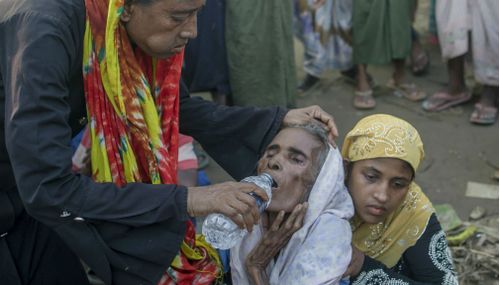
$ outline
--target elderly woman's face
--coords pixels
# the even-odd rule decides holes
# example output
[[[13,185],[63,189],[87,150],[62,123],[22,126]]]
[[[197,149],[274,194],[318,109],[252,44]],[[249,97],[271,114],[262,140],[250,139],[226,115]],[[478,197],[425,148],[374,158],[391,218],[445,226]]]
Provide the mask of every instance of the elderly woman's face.
[[[187,43],[189,39],[195,38],[197,34],[197,13],[204,4],[206,0],[158,0],[146,5],[136,3],[126,6],[124,11],[121,16],[121,20],[124,24],[130,40],[151,56],[159,58],[166,58],[181,51]]]
[[[399,207],[405,198],[413,178],[413,172],[410,166],[402,160],[395,158],[374,158],[354,162],[348,177],[348,188],[353,200],[357,215],[366,223],[373,224],[383,222],[385,218]]]
[[[297,128],[285,128],[279,132],[267,148],[263,156],[259,161],[258,166],[258,173],[266,172],[272,176],[278,185],[273,191],[272,201],[266,211],[280,211],[291,212],[298,203],[304,202],[307,196],[307,192],[314,182],[315,164],[319,153],[321,149],[321,143],[312,135],[303,129]]]

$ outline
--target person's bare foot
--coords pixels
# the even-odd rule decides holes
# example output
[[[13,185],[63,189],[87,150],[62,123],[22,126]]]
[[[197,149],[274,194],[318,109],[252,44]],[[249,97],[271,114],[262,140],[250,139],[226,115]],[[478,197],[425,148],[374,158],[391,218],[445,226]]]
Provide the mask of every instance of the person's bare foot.
[[[356,82],[356,88],[353,100],[353,106],[358,109],[371,109],[377,105],[373,96],[373,92],[370,85],[367,71],[366,70],[366,65],[357,65]]]
[[[498,86],[484,86],[483,92],[479,100],[475,105],[474,110],[470,117],[470,122],[475,124],[488,125],[494,124],[496,122],[498,113]]]
[[[366,92],[370,90],[371,90],[368,74],[366,70],[366,65],[358,65],[357,67],[356,80],[356,91],[359,92]]]

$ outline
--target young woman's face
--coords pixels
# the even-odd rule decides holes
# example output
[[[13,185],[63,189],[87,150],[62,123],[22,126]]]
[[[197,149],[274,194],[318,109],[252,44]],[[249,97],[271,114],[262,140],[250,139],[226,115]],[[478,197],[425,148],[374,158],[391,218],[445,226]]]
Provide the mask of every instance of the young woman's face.
[[[197,33],[197,13],[205,3],[205,0],[158,0],[148,4],[142,4],[136,3],[126,6],[124,11],[121,16],[121,20],[124,24],[128,35],[131,41],[141,48],[143,51],[151,56],[159,58],[166,58],[174,54],[182,51],[188,40],[196,37]]]
[[[377,158],[358,161],[354,162],[351,169],[350,175],[348,175],[348,188],[352,197],[357,215],[365,222],[371,224],[382,222],[391,213],[399,207],[405,198],[413,178],[413,172],[410,166],[405,161],[394,158]]]
[[[263,156],[258,163],[258,173],[266,172],[272,176],[276,182],[278,186],[273,192],[272,200],[266,211],[280,211],[291,212],[297,204],[305,201],[310,186],[314,183],[315,165],[322,144],[312,135],[303,129],[297,128],[287,128],[280,131],[267,148]]]

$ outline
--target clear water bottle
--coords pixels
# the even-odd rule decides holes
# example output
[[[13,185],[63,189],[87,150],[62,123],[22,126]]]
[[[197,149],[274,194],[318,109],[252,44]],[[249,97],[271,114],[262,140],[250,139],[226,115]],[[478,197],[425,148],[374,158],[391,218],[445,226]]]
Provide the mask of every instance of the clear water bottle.
[[[246,229],[241,229],[229,218],[222,214],[216,213],[208,215],[203,224],[202,228],[202,232],[206,239],[214,248],[223,249],[228,249],[232,247],[246,235],[247,231]],[[274,181],[272,177],[266,173],[264,173],[258,176],[251,176],[244,179],[240,182],[252,183],[263,189],[266,193],[268,197],[268,201],[264,202],[260,197],[253,192],[248,194],[255,198],[259,212],[262,213],[267,207],[271,201],[272,195],[272,189]]]

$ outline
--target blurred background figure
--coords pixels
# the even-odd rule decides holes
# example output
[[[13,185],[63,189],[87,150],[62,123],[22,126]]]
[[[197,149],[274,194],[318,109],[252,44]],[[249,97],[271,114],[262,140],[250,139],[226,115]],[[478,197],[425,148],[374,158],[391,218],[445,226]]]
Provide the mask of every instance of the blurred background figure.
[[[292,25],[293,2],[280,0],[232,0],[226,2],[226,44],[228,55],[229,73],[233,103],[237,105],[246,105],[263,106],[276,105],[288,107],[295,107],[296,81]]]
[[[196,38],[189,41],[185,49],[184,62],[182,76],[190,92],[202,92],[207,91],[211,92],[213,101],[223,105],[230,105],[230,87],[227,60],[227,56],[225,40],[225,0],[207,0],[202,10],[198,13],[197,20],[198,34]]]
[[[462,0],[436,0],[436,16],[439,39],[442,55],[447,64],[449,77],[448,86],[446,90],[435,93],[422,104],[423,109],[427,111],[440,111],[469,101],[473,97],[465,84],[465,71],[464,60],[467,52],[472,50],[472,55],[475,81],[482,85],[482,93],[470,117],[470,122],[478,124],[494,124],[497,118],[498,110],[498,35],[498,14],[499,2],[495,0],[474,1]],[[469,31],[472,37],[469,38]],[[472,45],[468,46],[471,41]]]
[[[412,22],[413,24],[411,28],[411,36],[412,42],[410,60],[410,65],[411,71],[415,76],[419,76],[423,75],[427,73],[430,62],[430,57],[428,52],[424,48],[421,43],[419,34],[416,30],[414,26],[416,20],[416,16],[419,0],[414,0],[412,7]],[[429,17],[429,27],[431,27],[431,22],[433,18]]]
[[[311,88],[320,80],[320,77],[325,70],[330,69],[340,70],[343,75],[353,80],[355,79],[355,70],[352,63],[351,33],[352,13],[352,0],[294,0],[294,26],[295,34],[304,46],[304,68],[306,76],[298,87],[299,96]]]
[[[391,78],[387,84],[397,95],[413,101],[418,101],[423,99],[427,96],[423,91],[419,90],[416,85],[405,81],[405,59],[410,55],[412,42],[411,33],[413,0],[358,0],[353,2],[353,63],[358,64],[357,75],[357,84],[353,104],[357,109],[369,109],[374,108],[376,104],[366,71],[366,65],[371,64],[386,64],[392,62],[394,70]]]

